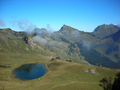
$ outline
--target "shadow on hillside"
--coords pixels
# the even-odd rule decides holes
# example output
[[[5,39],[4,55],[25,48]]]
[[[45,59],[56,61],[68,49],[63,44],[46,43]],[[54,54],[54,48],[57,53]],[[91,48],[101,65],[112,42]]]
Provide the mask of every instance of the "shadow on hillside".
[[[106,78],[106,77],[101,80],[100,79],[100,83],[99,86],[103,87],[104,90],[120,90],[120,72],[118,73],[117,73],[113,83],[112,82],[111,76],[110,78]]]

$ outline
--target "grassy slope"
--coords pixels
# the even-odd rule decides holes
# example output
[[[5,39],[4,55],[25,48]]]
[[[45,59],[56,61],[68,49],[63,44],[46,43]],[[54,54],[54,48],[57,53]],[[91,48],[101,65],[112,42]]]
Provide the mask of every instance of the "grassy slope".
[[[12,67],[10,68],[0,68],[0,90],[2,90],[3,86],[5,89],[6,90],[19,90],[17,89],[26,90],[63,90],[102,90],[102,88],[97,84],[99,84],[99,80],[106,76],[107,77],[114,77],[115,75],[118,71],[105,68],[92,66],[88,66],[82,65],[78,63],[62,61],[60,60],[56,60],[50,61],[51,58],[49,56],[45,56],[38,54],[34,53],[25,55],[26,54],[15,55],[17,54],[10,54],[0,53],[0,64],[5,65],[9,65]],[[46,67],[48,71],[44,76],[39,79],[30,80],[26,81],[18,80],[20,79],[13,78],[14,76],[12,73],[13,69],[20,66],[20,65],[28,63],[43,63]],[[90,68],[95,69],[95,71],[99,73],[99,75],[95,75],[91,74],[90,69]],[[83,71],[83,69],[87,69],[89,72],[87,73]]]

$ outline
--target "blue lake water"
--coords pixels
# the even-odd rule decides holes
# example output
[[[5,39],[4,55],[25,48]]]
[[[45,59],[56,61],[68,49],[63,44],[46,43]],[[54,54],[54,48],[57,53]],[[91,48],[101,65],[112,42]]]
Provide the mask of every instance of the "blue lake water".
[[[43,66],[45,65],[39,64],[25,64],[19,67],[14,70],[13,74],[16,75],[15,78],[18,78],[22,80],[29,80],[38,78],[43,76],[47,71],[45,67]]]

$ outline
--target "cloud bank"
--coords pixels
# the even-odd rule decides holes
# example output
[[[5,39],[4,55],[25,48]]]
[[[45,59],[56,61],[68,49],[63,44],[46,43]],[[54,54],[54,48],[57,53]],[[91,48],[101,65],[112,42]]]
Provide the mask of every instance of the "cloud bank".
[[[80,32],[76,30],[75,29],[72,33],[71,31],[71,35],[80,36]]]
[[[34,41],[35,41],[41,44],[45,44],[43,45],[47,44],[48,41],[46,39],[39,36],[36,36],[32,38],[33,40]]]
[[[88,51],[91,47],[92,46],[90,41],[83,41],[83,45],[87,47]]]
[[[20,20],[12,20],[11,23],[12,25],[18,27],[20,30],[25,31],[29,33],[31,33],[36,26],[37,28],[37,26],[33,24],[33,23],[26,19],[22,19]]]
[[[49,25],[51,24],[47,24],[47,27],[46,28],[49,33],[53,33],[54,31],[54,29]]]
[[[36,36],[32,38],[33,40],[34,41],[35,41],[41,44],[46,45],[59,46],[63,45],[62,44],[62,42],[54,41],[56,40],[49,41],[46,39],[39,36]]]
[[[7,25],[5,24],[3,19],[0,19],[0,26],[3,27]]]

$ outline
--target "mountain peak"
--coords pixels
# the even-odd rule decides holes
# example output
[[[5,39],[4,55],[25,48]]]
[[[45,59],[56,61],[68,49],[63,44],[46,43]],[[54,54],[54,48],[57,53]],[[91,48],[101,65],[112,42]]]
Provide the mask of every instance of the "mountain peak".
[[[64,24],[59,31],[64,31],[73,32],[75,30],[79,30],[77,29],[76,29],[70,26]]]
[[[109,27],[114,26],[112,23],[111,24],[107,24],[99,25],[99,27]]]
[[[63,27],[66,26],[68,26],[64,24]]]
[[[70,27],[70,26],[64,24],[61,28]]]
[[[119,28],[112,24],[106,25],[108,24],[102,24],[104,25],[100,25],[96,28],[95,29],[93,32],[93,34],[94,34],[99,37],[103,38],[104,37],[112,34],[120,30],[119,29]]]

